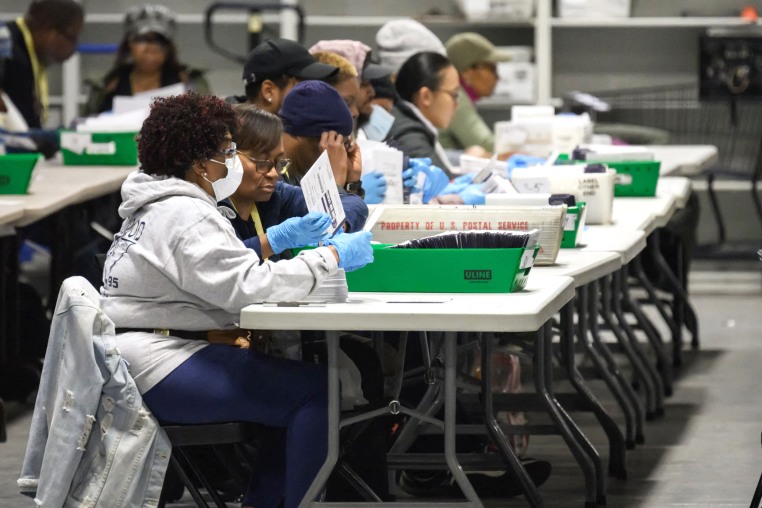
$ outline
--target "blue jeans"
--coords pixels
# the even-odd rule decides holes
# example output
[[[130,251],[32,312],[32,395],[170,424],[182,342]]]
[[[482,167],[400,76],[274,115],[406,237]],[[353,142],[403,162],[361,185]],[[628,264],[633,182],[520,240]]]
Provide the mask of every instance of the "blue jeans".
[[[327,453],[327,371],[323,366],[269,357],[252,350],[245,350],[230,346],[211,344],[195,354],[142,396],[145,403],[159,421],[183,424],[195,424],[238,421],[254,422],[285,429],[285,440],[266,440],[258,455],[256,468],[242,505],[260,508],[276,507],[285,494],[285,508],[297,507],[323,463]]]

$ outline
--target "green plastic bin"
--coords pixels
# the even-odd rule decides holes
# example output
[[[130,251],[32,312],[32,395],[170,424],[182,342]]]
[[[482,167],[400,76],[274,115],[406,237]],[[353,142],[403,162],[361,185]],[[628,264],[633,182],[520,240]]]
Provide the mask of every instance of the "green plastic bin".
[[[527,249],[392,249],[389,244],[374,245],[374,262],[346,275],[349,290],[356,292],[419,292],[442,293],[508,293],[521,290],[525,287],[529,272],[539,250],[539,246]]]
[[[0,155],[0,194],[26,194],[27,192],[33,170],[41,155],[38,153],[26,153],[24,154],[12,154]]]
[[[615,179],[614,194],[615,197],[651,197],[655,196],[660,170],[660,161],[619,161],[605,162],[601,162],[617,172]]]
[[[617,173],[615,181],[614,193],[615,197],[651,197],[655,196],[660,170],[660,161],[628,161],[626,162],[616,162],[606,163],[610,168],[614,169]]]
[[[68,131],[61,131],[61,149],[64,165],[137,165],[138,159],[137,153],[136,132],[83,133]]]
[[[564,225],[564,230],[562,235],[561,248],[575,248],[578,234],[581,228],[584,227],[584,218],[586,203],[584,202],[580,202],[572,207],[568,207]]]

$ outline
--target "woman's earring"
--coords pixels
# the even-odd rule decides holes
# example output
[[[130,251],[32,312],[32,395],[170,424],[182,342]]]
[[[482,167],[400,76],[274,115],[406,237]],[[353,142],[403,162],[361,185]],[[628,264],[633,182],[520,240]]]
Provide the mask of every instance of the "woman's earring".
[[[272,103],[272,98],[270,97],[267,98],[268,103]]]

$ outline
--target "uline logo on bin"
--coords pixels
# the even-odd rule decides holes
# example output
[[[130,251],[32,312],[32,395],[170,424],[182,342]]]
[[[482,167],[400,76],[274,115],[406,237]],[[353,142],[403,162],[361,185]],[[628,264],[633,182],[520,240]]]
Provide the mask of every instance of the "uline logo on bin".
[[[492,280],[492,270],[464,270],[464,280],[475,282],[484,282]]]

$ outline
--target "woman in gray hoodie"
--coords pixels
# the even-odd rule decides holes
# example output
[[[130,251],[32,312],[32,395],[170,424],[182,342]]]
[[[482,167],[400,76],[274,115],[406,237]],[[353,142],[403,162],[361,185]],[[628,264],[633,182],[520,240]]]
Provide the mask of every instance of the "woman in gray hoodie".
[[[156,100],[137,138],[141,168],[129,176],[123,186],[119,214],[125,220],[108,253],[104,266],[101,307],[117,326],[117,344],[148,407],[160,422],[193,424],[234,421],[250,421],[284,429],[283,440],[268,440],[257,462],[267,469],[255,473],[242,506],[276,507],[285,495],[285,507],[296,507],[325,459],[327,432],[327,376],[322,366],[268,357],[252,349],[207,342],[209,330],[231,330],[230,337],[237,337],[236,323],[241,309],[248,304],[266,301],[296,301],[304,298],[340,267],[360,267],[373,260],[369,233],[342,234],[326,241],[330,245],[303,252],[291,260],[261,263],[257,253],[240,242],[228,219],[217,209],[217,202],[231,195],[240,183],[243,170],[232,141],[237,125],[233,108],[215,97],[188,94]],[[305,229],[293,224],[278,237],[293,247],[314,241],[303,234]]]

